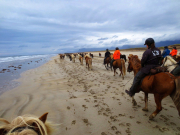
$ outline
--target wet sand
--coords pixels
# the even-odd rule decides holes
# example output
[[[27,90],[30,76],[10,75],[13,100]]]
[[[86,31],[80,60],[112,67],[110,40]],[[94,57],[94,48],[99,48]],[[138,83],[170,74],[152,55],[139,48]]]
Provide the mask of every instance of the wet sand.
[[[52,121],[57,124],[61,123],[55,135],[134,135],[152,135],[150,134],[159,135],[173,135],[180,134],[179,116],[174,104],[170,97],[165,98],[162,103],[163,109],[156,117],[154,120],[150,121],[148,118],[150,114],[154,111],[156,107],[153,95],[149,94],[149,111],[147,112],[142,111],[144,104],[144,94],[141,92],[136,94],[135,98],[138,104],[136,107],[132,107],[131,98],[125,94],[124,90],[130,88],[133,80],[133,73],[127,73],[124,80],[118,75],[114,76],[112,71],[107,71],[102,63],[103,63],[103,57],[98,57],[98,52],[92,53],[96,56],[93,58],[92,71],[88,71],[85,65],[81,65],[78,59],[73,63],[67,58],[60,60],[58,56],[53,57],[50,61],[39,67],[22,73],[20,78],[17,81],[22,84],[10,91],[3,93],[0,97],[0,101],[1,105],[0,110],[0,116],[9,120],[19,115],[28,114],[33,114],[39,116],[46,112],[49,112],[48,120]],[[133,52],[134,53],[141,57],[143,51]],[[132,52],[120,52],[127,55]],[[126,62],[126,68],[128,63]]]

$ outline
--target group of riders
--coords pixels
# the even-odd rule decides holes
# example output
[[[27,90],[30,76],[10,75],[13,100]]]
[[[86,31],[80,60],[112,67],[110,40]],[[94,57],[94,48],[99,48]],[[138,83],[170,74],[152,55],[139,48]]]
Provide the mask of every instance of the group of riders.
[[[125,90],[126,93],[131,97],[133,97],[135,95],[136,91],[140,85],[142,79],[149,74],[150,74],[150,70],[156,67],[160,66],[161,62],[165,57],[170,55],[171,56],[173,57],[177,55],[177,51],[176,47],[173,47],[173,51],[172,49],[171,53],[167,46],[164,47],[164,50],[162,54],[161,55],[161,51],[155,46],[155,42],[153,38],[149,38],[145,40],[145,44],[143,45],[146,45],[147,49],[143,54],[141,61],[141,70],[135,75],[132,86],[131,87],[129,90]],[[113,60],[112,58],[110,65],[112,69],[112,63],[116,60],[121,58],[121,54],[119,49],[117,46],[116,49],[113,55]],[[173,74],[175,76],[179,76],[180,74],[180,61],[176,63],[178,66],[170,73]],[[111,54],[107,48],[106,51],[104,61],[104,65],[105,63],[106,58],[110,57]]]

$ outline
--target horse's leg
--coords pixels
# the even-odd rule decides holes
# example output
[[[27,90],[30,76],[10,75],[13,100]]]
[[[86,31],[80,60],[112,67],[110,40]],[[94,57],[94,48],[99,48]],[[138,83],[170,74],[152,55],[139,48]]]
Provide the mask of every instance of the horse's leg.
[[[136,106],[137,104],[136,100],[134,99],[134,95],[132,98],[132,102],[133,106]]]
[[[162,99],[162,95],[158,94],[154,94],[154,96],[156,104],[156,109],[149,117],[150,120],[152,120],[162,109],[161,103]]]
[[[141,110],[145,111],[148,111],[148,93],[144,93],[144,95],[145,107]]]
[[[115,77],[116,68],[114,68],[114,75]]]

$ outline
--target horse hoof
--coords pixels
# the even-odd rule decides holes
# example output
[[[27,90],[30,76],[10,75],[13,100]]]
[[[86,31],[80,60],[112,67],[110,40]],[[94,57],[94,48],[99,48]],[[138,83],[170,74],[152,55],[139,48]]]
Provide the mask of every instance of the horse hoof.
[[[153,114],[152,116],[151,114],[149,117],[149,120],[153,120],[154,118]]]
[[[138,105],[136,104],[138,103],[134,100],[132,100],[133,107],[134,106]]]
[[[142,110],[147,112],[149,110],[147,108],[143,108]]]

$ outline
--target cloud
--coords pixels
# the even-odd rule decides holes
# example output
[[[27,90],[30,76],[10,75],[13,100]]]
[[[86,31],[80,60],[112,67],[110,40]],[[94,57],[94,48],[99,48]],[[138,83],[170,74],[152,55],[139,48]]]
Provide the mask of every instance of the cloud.
[[[99,38],[101,39],[97,39],[100,40],[107,40],[109,38]]]
[[[53,53],[51,52],[63,53],[63,51],[75,51],[81,48],[88,47],[92,47],[96,48],[101,47],[108,47],[118,45],[130,44],[132,45],[143,44],[145,39],[149,37],[154,38],[156,42],[170,40],[180,40],[180,14],[179,9],[180,1],[164,0],[135,0],[131,1],[117,0],[112,1],[108,0],[97,0],[99,1],[83,0],[76,1],[68,0],[50,0],[52,1],[44,0],[33,1],[29,0],[23,1],[22,0],[10,1],[2,0],[0,3],[1,12],[0,13],[1,22],[0,29],[0,46],[1,48],[0,53],[13,52],[21,47],[24,53]]]

